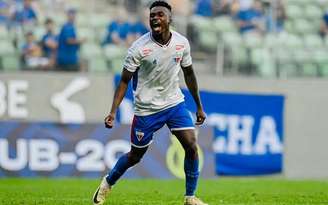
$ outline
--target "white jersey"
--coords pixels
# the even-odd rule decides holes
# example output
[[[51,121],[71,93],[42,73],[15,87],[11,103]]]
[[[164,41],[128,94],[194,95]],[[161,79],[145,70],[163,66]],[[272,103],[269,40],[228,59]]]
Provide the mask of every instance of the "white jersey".
[[[134,42],[132,46],[129,49],[123,67],[134,74],[132,83],[134,96],[134,106],[135,114],[139,116],[149,115],[163,110],[176,105],[184,101],[184,97],[179,86],[179,77],[178,77],[181,66],[186,67],[192,65],[192,59],[190,53],[190,46],[188,41],[184,36],[171,30],[172,36],[167,45],[160,45],[153,39],[150,32],[144,35]]]

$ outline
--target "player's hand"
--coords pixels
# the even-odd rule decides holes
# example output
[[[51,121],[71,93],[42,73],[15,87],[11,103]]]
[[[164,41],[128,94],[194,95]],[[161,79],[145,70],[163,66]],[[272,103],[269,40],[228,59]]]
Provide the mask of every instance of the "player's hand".
[[[115,116],[114,114],[110,113],[105,119],[104,121],[105,125],[106,128],[111,129],[112,128],[114,124]]]
[[[204,122],[206,118],[206,114],[205,113],[202,109],[199,109],[196,113],[196,115],[197,119],[195,124],[198,125],[202,125]]]

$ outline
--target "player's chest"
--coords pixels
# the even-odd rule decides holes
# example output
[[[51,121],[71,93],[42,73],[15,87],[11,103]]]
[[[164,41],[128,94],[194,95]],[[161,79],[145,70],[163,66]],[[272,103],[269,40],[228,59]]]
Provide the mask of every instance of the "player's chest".
[[[159,67],[163,66],[168,67],[180,65],[181,62],[183,58],[184,47],[181,45],[176,45],[162,46],[155,45],[147,47],[146,47],[142,49],[142,62],[140,63],[153,67]]]

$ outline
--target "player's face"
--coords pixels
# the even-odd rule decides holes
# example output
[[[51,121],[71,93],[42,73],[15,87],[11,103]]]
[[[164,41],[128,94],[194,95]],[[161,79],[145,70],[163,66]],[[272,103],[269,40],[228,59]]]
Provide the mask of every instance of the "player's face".
[[[150,26],[153,32],[157,34],[159,34],[164,33],[164,32],[169,30],[170,18],[170,11],[166,8],[161,6],[157,6],[157,7],[152,8],[150,12]]]
[[[46,28],[48,31],[52,31],[53,30],[54,24],[51,22],[49,22],[46,24]]]
[[[76,18],[76,17],[75,13],[71,12],[73,13],[69,12],[68,15],[68,19],[70,22],[74,22]]]

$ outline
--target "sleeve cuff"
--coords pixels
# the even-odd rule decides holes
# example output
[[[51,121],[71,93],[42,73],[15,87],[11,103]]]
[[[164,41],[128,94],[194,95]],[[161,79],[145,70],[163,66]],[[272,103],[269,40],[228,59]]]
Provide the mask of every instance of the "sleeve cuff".
[[[132,67],[128,67],[124,66],[123,68],[129,71],[129,72],[133,72],[133,74],[136,70],[136,69]]]
[[[188,63],[186,64],[181,64],[181,67],[185,68],[191,66],[192,64],[193,63]]]

